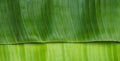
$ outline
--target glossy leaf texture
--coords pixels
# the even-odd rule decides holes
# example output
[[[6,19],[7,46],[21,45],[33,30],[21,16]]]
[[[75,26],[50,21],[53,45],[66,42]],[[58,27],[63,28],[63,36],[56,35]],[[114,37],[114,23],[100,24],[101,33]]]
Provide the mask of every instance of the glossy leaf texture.
[[[0,44],[22,43],[29,42],[82,42],[101,41],[119,41],[120,39],[120,29],[119,25],[120,21],[120,1],[118,0],[0,0]]]

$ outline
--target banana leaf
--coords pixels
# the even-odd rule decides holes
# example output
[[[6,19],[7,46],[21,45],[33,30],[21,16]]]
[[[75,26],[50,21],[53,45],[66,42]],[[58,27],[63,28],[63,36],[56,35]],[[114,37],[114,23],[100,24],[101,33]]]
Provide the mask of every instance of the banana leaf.
[[[0,61],[120,61],[120,52],[119,54],[120,48],[120,44],[115,42],[120,42],[120,37],[119,33],[120,29],[119,26],[120,20],[120,1],[118,0],[0,0]],[[62,42],[76,42],[74,43],[60,43]],[[54,42],[58,42],[59,43],[54,43]]]
[[[0,44],[6,44],[19,43],[38,42],[42,43],[47,42],[82,42],[101,41],[115,41],[119,42],[120,40],[120,29],[119,25],[120,21],[120,1],[118,0],[0,0]]]
[[[15,45],[0,45],[0,61],[120,61],[120,52],[119,54],[120,48],[120,44],[118,43],[80,43],[76,44],[72,43],[65,44],[67,43],[60,44],[62,43],[53,44],[55,43],[52,43],[48,44],[25,44],[17,45],[19,44]]]

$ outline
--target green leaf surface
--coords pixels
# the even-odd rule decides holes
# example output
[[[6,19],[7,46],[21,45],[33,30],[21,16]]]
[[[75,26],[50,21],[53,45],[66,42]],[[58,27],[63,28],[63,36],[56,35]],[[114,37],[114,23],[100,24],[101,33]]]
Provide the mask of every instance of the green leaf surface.
[[[119,25],[120,21],[120,1],[118,0],[0,0],[0,44],[18,43],[33,42],[82,42],[101,41],[120,41],[120,29]]]
[[[0,61],[120,61],[120,44],[116,43],[80,43],[76,44],[72,43],[65,44],[67,43],[59,44],[61,43],[56,44],[53,43],[49,44],[29,44],[13,45],[0,45]]]

